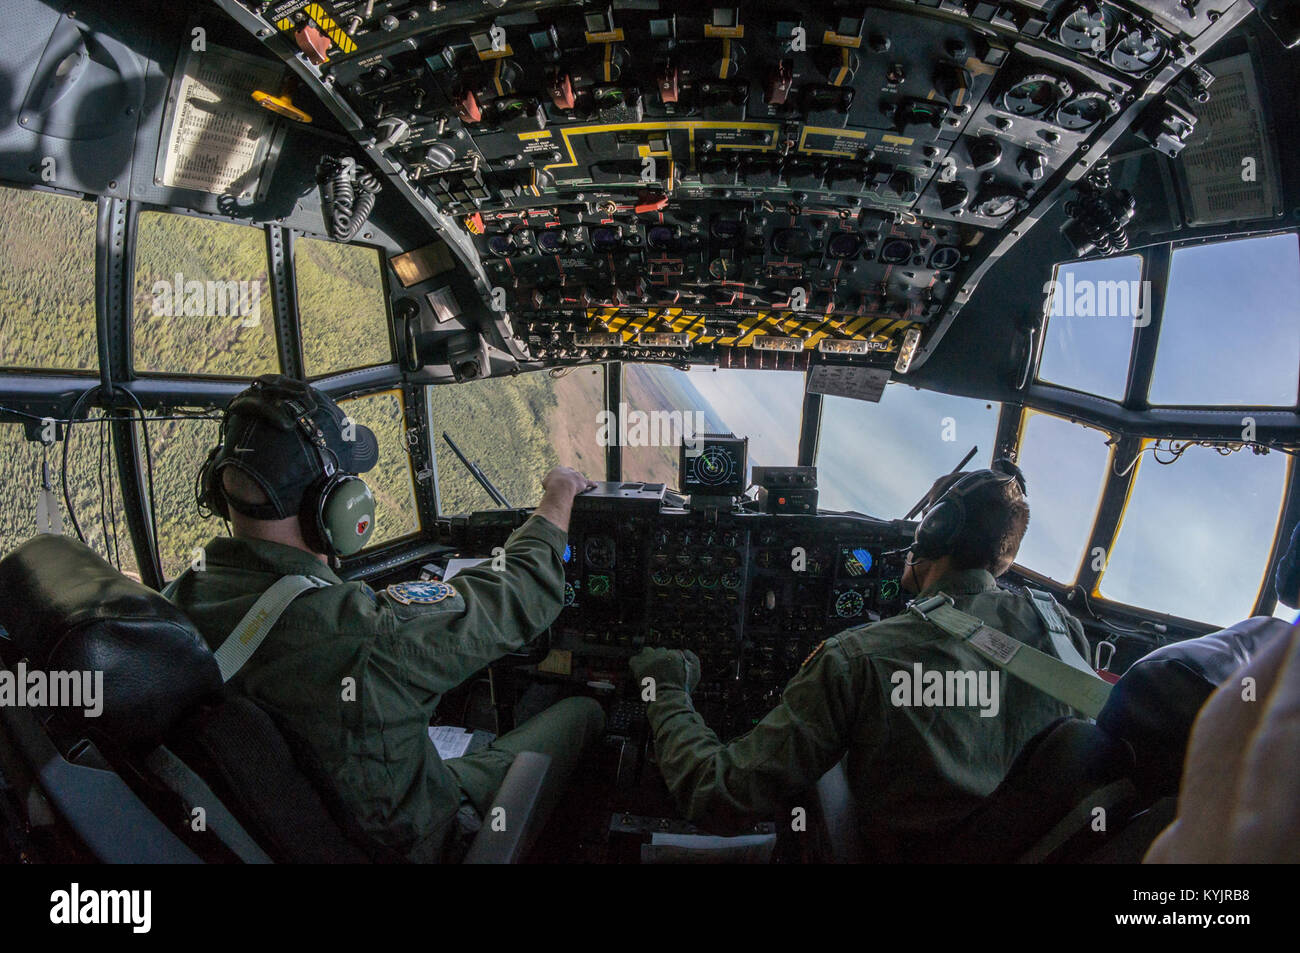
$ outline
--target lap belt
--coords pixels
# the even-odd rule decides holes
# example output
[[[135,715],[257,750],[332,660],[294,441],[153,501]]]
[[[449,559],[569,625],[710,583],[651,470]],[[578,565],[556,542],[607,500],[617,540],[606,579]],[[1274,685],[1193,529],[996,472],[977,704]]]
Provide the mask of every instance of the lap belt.
[[[218,664],[223,682],[229,681],[243,666],[254,653],[295,598],[310,589],[327,587],[331,584],[314,576],[292,575],[277,580],[253,605],[214,654]]]
[[[1045,653],[984,624],[980,619],[956,609],[951,596],[940,594],[912,603],[908,611],[970,645],[983,656],[1000,668],[1080,712],[1088,718],[1095,719],[1105,703],[1112,687],[1109,683],[1100,678],[1083,661],[1084,669]],[[1060,627],[1065,628],[1053,606],[1050,613]],[[1065,643],[1073,655],[1077,656],[1066,630]],[[1035,606],[1043,612],[1035,598]]]

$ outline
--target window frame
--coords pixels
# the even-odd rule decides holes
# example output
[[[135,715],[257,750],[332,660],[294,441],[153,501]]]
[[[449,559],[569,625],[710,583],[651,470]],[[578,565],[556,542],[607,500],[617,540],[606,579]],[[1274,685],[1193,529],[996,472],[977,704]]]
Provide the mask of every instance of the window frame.
[[[410,403],[407,392],[409,385],[399,382],[392,385],[386,385],[340,396],[335,398],[342,408],[344,402],[391,393],[397,397],[402,416],[402,449],[411,485],[412,500],[415,508],[416,530],[367,546],[353,555],[349,559],[371,558],[392,548],[405,545],[422,536],[428,526],[433,525],[427,517],[419,476],[422,471],[416,469],[412,453]],[[365,480],[365,473],[360,477]],[[381,445],[380,450],[382,456],[383,449]]]
[[[30,379],[66,378],[91,379],[100,378],[100,367],[104,354],[98,340],[100,303],[99,298],[99,273],[98,269],[100,220],[101,216],[98,200],[83,193],[54,188],[41,184],[21,184],[5,179],[0,179],[0,188],[25,193],[39,193],[88,203],[95,207],[95,226],[92,232],[95,271],[93,276],[95,281],[94,324],[97,348],[95,366],[84,369],[60,368],[42,368],[27,366],[10,366],[0,365],[0,375],[7,377],[24,377]]]
[[[1068,580],[1057,580],[1017,561],[1012,564],[1016,571],[1045,585],[1074,587],[1078,585],[1085,567],[1089,565],[1089,557],[1093,548],[1091,542],[1101,520],[1103,505],[1110,482],[1115,474],[1116,446],[1113,433],[1101,427],[1085,423],[1048,411],[1026,406],[1020,412],[1015,434],[1015,458],[1018,462],[1025,434],[1030,420],[1036,415],[1048,417],[1075,426],[1094,431],[1105,436],[1109,444],[1103,475],[1087,526],[1088,528],[1081,554],[1074,571]],[[1032,491],[1029,497],[1032,521],[1033,499]],[[1094,583],[1092,596],[1100,599]]]
[[[1051,319],[1051,297],[1047,296],[1043,303],[1042,323],[1033,360],[1032,379],[1035,384],[1058,391],[1080,395],[1092,400],[1103,401],[1112,405],[1126,405],[1133,396],[1132,388],[1138,359],[1137,340],[1141,328],[1135,325],[1130,330],[1130,345],[1123,392],[1119,398],[1108,397],[1045,379],[1041,376],[1043,355],[1046,348],[1047,334]],[[1152,273],[1151,248],[1128,249],[1100,258],[1074,258],[1056,263],[1053,267],[1051,281],[1058,282],[1058,276],[1062,268],[1077,264],[1133,257],[1139,258],[1139,284],[1145,289]],[[1154,312],[1156,291],[1154,282],[1150,285],[1151,297],[1146,306]],[[1158,293],[1163,303],[1164,290],[1163,285]]]
[[[263,237],[263,253],[266,264],[268,288],[272,313],[274,369],[263,373],[292,374],[291,365],[286,359],[286,343],[284,339],[286,325],[297,326],[297,313],[283,314],[284,299],[280,290],[283,273],[277,274],[272,232],[282,230],[282,226],[267,224],[257,225],[227,217],[148,203],[131,202],[130,209],[129,243],[130,247],[125,284],[127,298],[124,319],[123,339],[128,379],[229,382],[245,383],[257,377],[147,370],[139,368],[136,363],[135,340],[136,313],[134,308],[141,216],[150,213],[166,214],[224,224],[231,224],[261,232]]]
[[[294,229],[284,229],[285,276],[289,284],[288,291],[292,300],[294,332],[291,345],[295,350],[302,378],[310,382],[327,379],[337,375],[396,365],[398,361],[398,347],[392,302],[392,287],[388,276],[391,271],[386,251],[380,246],[365,242],[338,242]],[[320,241],[350,247],[364,248],[374,253],[378,259],[381,297],[383,301],[385,329],[387,333],[390,358],[384,361],[344,368],[309,376],[306,369],[306,358],[303,344],[304,338],[303,315],[301,304],[299,268],[297,245],[300,240]]]
[[[442,477],[440,469],[442,458],[439,452],[440,430],[433,426],[432,397],[433,389],[437,387],[455,387],[455,382],[415,384],[420,394],[419,404],[427,432],[423,445],[428,454],[430,475],[428,480],[435,518],[442,520],[457,514],[444,513],[441,497]],[[602,368],[602,409],[616,413],[618,404],[622,397],[622,363],[615,361],[573,365],[575,371],[590,367]],[[605,448],[604,471],[599,478],[586,474],[589,478],[617,482],[621,480],[621,445],[612,444]],[[547,373],[543,369],[530,373]]]
[[[1146,386],[1141,394],[1145,408],[1166,411],[1174,411],[1188,409],[1202,409],[1232,413],[1239,412],[1246,413],[1253,410],[1278,410],[1293,409],[1300,405],[1300,374],[1297,378],[1295,399],[1292,404],[1243,405],[1223,404],[1152,403],[1150,399],[1150,385],[1159,356],[1160,337],[1163,332],[1163,311],[1168,298],[1169,284],[1172,277],[1173,259],[1178,251],[1187,248],[1210,246],[1261,239],[1289,234],[1295,237],[1297,242],[1297,268],[1300,273],[1300,226],[1230,236],[1218,235],[1199,237],[1164,243],[1164,252],[1167,259],[1164,265],[1163,278],[1159,293],[1161,316],[1161,333],[1157,333],[1146,370]]]
[[[1278,558],[1285,552],[1289,530],[1284,535],[1283,530],[1288,524],[1287,515],[1294,511],[1297,469],[1295,455],[1288,453],[1277,511],[1273,524],[1273,543],[1256,589],[1251,610],[1252,615],[1267,615],[1273,612],[1278,604],[1273,584],[1273,576]],[[1142,454],[1125,476],[1127,483],[1123,509],[1110,534],[1110,543],[1106,547],[1107,563],[1086,588],[1090,600],[1105,606],[1161,618],[1173,618],[1185,623],[1205,626],[1212,631],[1223,627],[1212,623],[1205,623],[1183,616],[1149,607],[1119,601],[1105,596],[1100,589],[1128,510],[1142,465],[1147,462],[1144,458],[1155,443],[1169,438],[1145,436],[1138,439]],[[1117,447],[1112,447],[1111,475],[1114,476],[1114,463]],[[1087,556],[1090,547],[1085,552],[1084,565],[1088,563]],[[1238,453],[1247,452],[1243,447]]]

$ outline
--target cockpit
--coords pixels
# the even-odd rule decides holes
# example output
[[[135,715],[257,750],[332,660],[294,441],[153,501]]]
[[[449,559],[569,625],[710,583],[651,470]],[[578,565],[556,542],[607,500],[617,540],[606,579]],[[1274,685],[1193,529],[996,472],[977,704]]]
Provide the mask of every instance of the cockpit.
[[[669,756],[632,659],[649,648],[699,662],[689,706],[722,747],[753,732],[842,633],[935,608],[905,582],[942,476],[1015,467],[1030,513],[1000,591],[1038,594],[1074,620],[1057,631],[1111,700],[1030,747],[935,838],[897,847],[890,860],[1139,861],[1173,815],[1190,726],[1210,694],[1296,620],[1278,580],[1300,518],[1300,321],[1300,177],[1296,8],[1283,1],[875,0],[754,4],[218,0],[196,5],[13,0],[0,101],[0,615],[2,668],[99,670],[104,722],[0,691],[0,795],[12,858],[36,861],[368,862],[395,858],[355,835],[281,712],[221,692],[204,639],[168,598],[232,525],[195,502],[205,458],[227,437],[227,407],[263,374],[307,382],[378,439],[363,546],[326,561],[337,580],[410,607],[440,600],[505,554],[543,504],[548,470],[571,467],[594,485],[574,495],[554,584],[563,596],[534,637],[478,667],[437,701],[427,732],[443,762],[480,750],[560,699],[594,701],[603,720],[566,798],[542,812],[545,762],[519,754],[498,797],[519,824],[502,843],[469,837],[469,859],[571,863],[822,862],[871,859],[849,819],[863,809],[852,754],[773,812],[724,826],[691,819],[660,769]],[[1076,810],[1086,795],[1112,812],[1104,838]]]

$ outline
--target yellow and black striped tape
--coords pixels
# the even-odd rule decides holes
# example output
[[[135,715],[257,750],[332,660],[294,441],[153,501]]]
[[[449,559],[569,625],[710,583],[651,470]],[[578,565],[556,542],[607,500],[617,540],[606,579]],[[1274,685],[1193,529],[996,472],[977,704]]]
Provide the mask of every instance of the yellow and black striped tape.
[[[357,46],[352,38],[330,15],[320,4],[310,3],[303,10],[329,38],[341,54],[348,54],[356,50]],[[296,26],[290,18],[280,18],[275,25],[282,32],[292,31]]]

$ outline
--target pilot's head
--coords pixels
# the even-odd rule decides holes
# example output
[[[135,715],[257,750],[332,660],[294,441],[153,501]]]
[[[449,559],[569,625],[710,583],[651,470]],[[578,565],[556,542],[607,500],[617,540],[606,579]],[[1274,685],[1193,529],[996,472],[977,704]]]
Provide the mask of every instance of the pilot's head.
[[[374,497],[358,475],[371,469],[378,461],[378,442],[371,429],[351,421],[333,400],[308,384],[280,375],[264,375],[232,400],[223,417],[221,442],[211,452],[199,476],[198,499],[200,507],[230,519],[235,537],[259,539],[290,545],[322,556],[347,555],[363,547],[374,530]]]
[[[949,572],[970,569],[985,569],[995,577],[1005,572],[1013,563],[1029,523],[1029,512],[1023,475],[1010,461],[998,460],[990,470],[948,474],[936,480],[930,490],[903,579],[904,587],[916,594]]]

